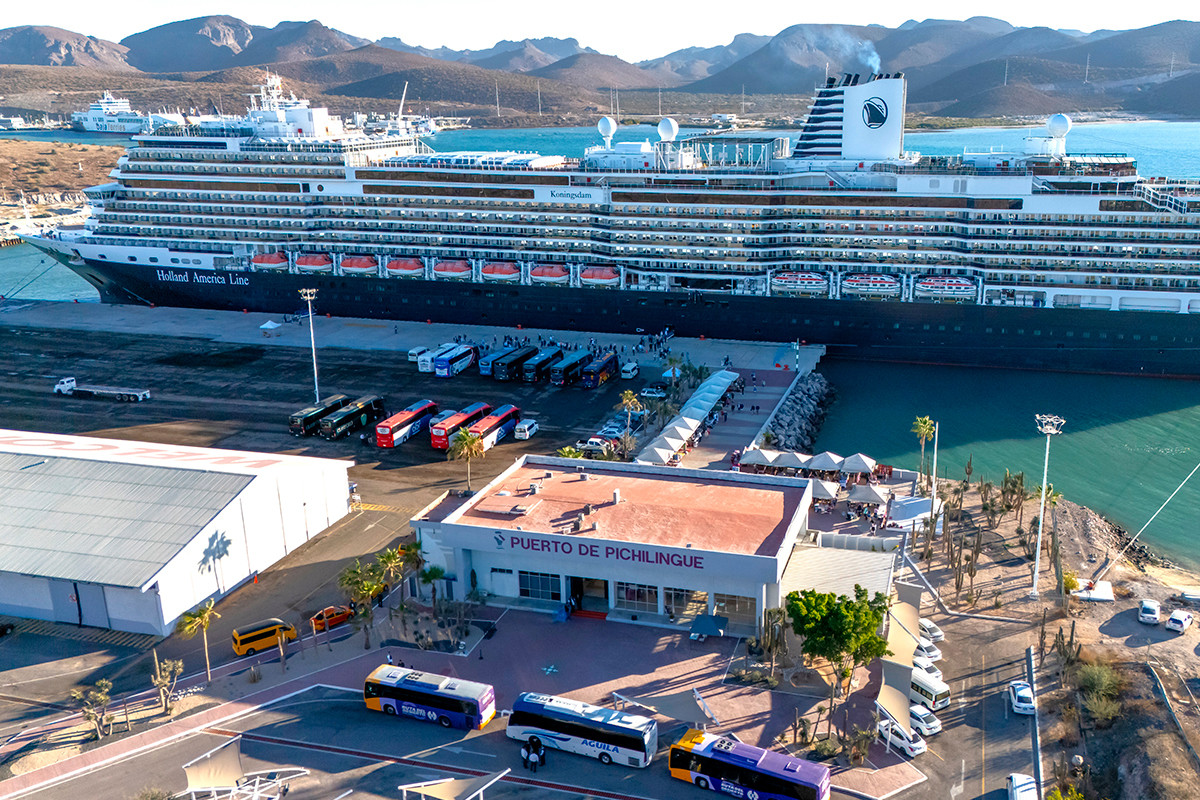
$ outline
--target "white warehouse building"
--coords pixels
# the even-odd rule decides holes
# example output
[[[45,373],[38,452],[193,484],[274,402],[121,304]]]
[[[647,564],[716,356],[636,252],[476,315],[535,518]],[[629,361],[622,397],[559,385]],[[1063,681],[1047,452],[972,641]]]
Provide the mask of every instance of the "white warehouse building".
[[[349,513],[348,461],[6,430],[0,430],[0,614],[157,635],[169,635],[179,617],[209,597],[220,597],[330,527]]]

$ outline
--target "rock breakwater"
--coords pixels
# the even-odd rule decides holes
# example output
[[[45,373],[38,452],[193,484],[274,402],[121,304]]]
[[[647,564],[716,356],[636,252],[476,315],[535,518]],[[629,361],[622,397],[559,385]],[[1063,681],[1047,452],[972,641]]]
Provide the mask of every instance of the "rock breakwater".
[[[835,395],[834,389],[825,377],[817,373],[811,373],[796,381],[779,405],[776,412],[767,425],[767,430],[776,439],[769,449],[790,450],[811,453],[816,437],[825,418],[828,406]]]

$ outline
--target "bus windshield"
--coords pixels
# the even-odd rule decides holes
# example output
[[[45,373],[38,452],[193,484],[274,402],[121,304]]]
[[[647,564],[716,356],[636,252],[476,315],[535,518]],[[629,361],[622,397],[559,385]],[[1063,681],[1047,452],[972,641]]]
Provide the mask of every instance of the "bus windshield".
[[[377,668],[367,677],[364,688],[364,700],[368,708],[391,715],[405,716],[423,721],[436,722],[445,727],[456,727],[468,729],[482,729],[495,716],[495,691],[491,685],[463,680],[384,664]]]
[[[604,764],[613,763],[637,767],[647,767],[657,751],[657,724],[653,719],[595,706],[565,698],[523,692],[516,700],[507,724],[507,736],[524,742],[534,735],[558,749],[598,759]]]
[[[701,788],[741,797],[755,797],[761,800],[828,800],[830,793],[830,772],[829,767],[692,729],[670,748],[669,767],[671,776],[691,783]]]

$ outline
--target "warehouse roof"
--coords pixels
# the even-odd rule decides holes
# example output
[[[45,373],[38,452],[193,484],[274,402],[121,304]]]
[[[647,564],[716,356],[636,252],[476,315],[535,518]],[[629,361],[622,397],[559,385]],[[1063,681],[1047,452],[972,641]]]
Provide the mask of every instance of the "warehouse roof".
[[[202,469],[122,463],[27,453],[0,452],[0,572],[141,588],[175,556],[223,508],[254,479],[255,475],[211,472]]]

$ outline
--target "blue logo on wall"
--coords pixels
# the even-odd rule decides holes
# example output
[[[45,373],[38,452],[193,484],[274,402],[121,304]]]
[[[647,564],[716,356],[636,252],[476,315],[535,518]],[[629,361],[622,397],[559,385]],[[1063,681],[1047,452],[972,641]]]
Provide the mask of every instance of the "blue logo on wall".
[[[864,124],[871,129],[876,129],[884,125],[888,117],[888,109],[884,99],[877,97],[872,97],[864,102],[862,113]]]
[[[503,549],[505,541],[505,536],[501,533],[498,532],[494,535],[494,539],[496,543],[497,549]]]

